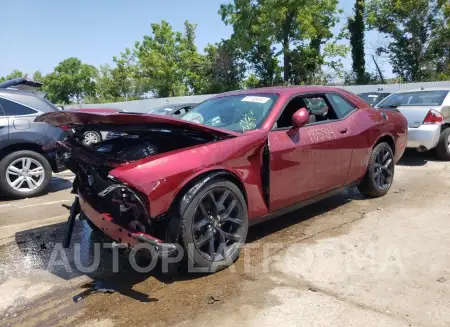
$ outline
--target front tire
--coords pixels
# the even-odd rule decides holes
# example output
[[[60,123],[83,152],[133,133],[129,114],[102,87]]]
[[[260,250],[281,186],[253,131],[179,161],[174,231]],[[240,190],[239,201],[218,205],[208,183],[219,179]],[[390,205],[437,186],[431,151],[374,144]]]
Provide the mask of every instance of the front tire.
[[[385,142],[376,145],[372,152],[364,179],[358,187],[359,191],[365,196],[370,197],[380,197],[386,195],[392,184],[395,168],[392,148]]]
[[[3,158],[0,162],[0,192],[9,197],[18,199],[37,196],[46,192],[50,183],[52,172],[51,167],[47,159],[39,153],[27,150],[22,150],[11,153]]]
[[[436,152],[440,159],[448,161],[450,160],[450,128],[447,128],[441,132],[440,137],[438,144],[436,148]]]
[[[199,268],[204,272],[212,273],[230,266],[239,256],[241,246],[245,243],[248,227],[248,215],[246,202],[239,188],[233,183],[226,180],[213,180],[205,185],[189,202],[181,220],[181,227],[180,242],[183,248],[189,267]]]

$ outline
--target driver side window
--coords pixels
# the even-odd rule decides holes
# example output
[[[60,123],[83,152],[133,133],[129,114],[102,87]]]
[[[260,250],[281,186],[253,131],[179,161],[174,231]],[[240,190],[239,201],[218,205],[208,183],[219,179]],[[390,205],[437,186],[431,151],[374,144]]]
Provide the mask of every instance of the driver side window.
[[[309,121],[307,125],[328,120],[332,120],[337,119],[336,114],[324,95],[308,95],[296,97],[291,100],[286,106],[282,113],[275,124],[275,128],[288,128],[292,127],[292,117],[294,113],[298,110],[302,108],[307,108],[309,115]]]

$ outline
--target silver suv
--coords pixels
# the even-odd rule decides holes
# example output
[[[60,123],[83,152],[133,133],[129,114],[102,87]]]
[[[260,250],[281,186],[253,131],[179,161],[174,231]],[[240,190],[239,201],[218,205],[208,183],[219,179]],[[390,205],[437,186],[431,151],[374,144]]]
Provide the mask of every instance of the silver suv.
[[[63,140],[66,134],[62,129],[53,127],[45,123],[35,122],[36,117],[44,113],[59,111],[57,107],[46,100],[43,95],[33,90],[43,85],[23,78],[18,78],[0,84],[0,194],[15,198],[25,198],[39,195],[47,191],[50,181],[52,172],[58,172],[65,169],[54,150],[56,141]]]

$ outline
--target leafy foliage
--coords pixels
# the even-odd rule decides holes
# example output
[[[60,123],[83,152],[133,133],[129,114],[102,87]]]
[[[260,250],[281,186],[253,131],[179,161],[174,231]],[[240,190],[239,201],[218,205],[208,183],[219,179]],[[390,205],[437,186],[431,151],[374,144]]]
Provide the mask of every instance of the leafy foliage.
[[[435,59],[437,50],[430,45],[437,43],[435,38],[439,38],[439,33],[436,33],[440,25],[444,23],[442,6],[435,0],[372,0],[368,2],[367,11],[369,26],[376,29],[380,32],[385,34],[390,38],[388,46],[379,48],[378,53],[388,53],[393,68],[393,72],[397,74],[405,81],[421,81],[430,79],[432,74]]]
[[[56,66],[54,72],[47,75],[44,79],[44,89],[48,94],[49,100],[55,103],[62,104],[68,104],[74,101],[79,102],[86,96],[94,96],[96,93],[96,88],[95,79],[98,73],[97,69],[93,66],[87,64],[83,64],[80,59],[72,57],[64,60]]]
[[[354,16],[348,19],[348,29],[350,33],[350,41],[353,64],[352,62],[353,73],[356,75],[355,84],[363,84],[367,82],[365,67],[365,57],[364,42],[365,24],[364,20],[365,4],[365,0],[356,0],[354,8]]]
[[[337,22],[337,0],[305,0],[301,1],[291,0],[235,0],[231,3],[221,5],[219,12],[225,24],[233,26],[233,38],[241,50],[247,54],[246,58],[263,85],[279,84],[278,76],[279,72],[277,48],[281,49],[280,53],[283,58],[283,83],[291,83],[306,82],[310,76],[306,76],[304,72],[311,69],[313,74],[319,70],[323,61],[321,53],[321,46],[333,36],[330,30]]]
[[[245,63],[241,60],[241,56],[238,50],[234,46],[231,41],[227,40],[214,45],[209,44],[205,49],[206,54],[205,61],[205,79],[206,85],[202,93],[219,93],[239,89],[243,80],[245,71]]]
[[[164,97],[223,92],[241,88],[252,88],[286,84],[326,84],[333,80],[343,81],[347,84],[381,83],[378,75],[365,70],[365,28],[374,29],[386,36],[386,44],[377,48],[377,55],[384,54],[388,56],[399,81],[450,80],[450,2],[446,0],[355,0],[354,15],[348,19],[344,30],[338,35],[333,35],[332,30],[339,20],[338,0],[230,0],[219,7],[219,13],[224,23],[234,29],[231,38],[207,46],[201,53],[195,44],[196,25],[186,21],[183,31],[174,31],[167,21],[151,24],[151,31],[131,48],[127,48],[109,64],[100,65],[98,69],[76,58],[68,58],[59,63],[51,74],[45,75],[36,70],[32,79],[43,82],[50,101],[60,104],[75,102],[103,103],[134,100],[152,96]],[[346,57],[351,47],[353,61],[352,72],[345,72],[341,59]],[[1,81],[27,75],[17,69],[1,79]],[[350,47],[343,44],[342,39],[350,40]]]

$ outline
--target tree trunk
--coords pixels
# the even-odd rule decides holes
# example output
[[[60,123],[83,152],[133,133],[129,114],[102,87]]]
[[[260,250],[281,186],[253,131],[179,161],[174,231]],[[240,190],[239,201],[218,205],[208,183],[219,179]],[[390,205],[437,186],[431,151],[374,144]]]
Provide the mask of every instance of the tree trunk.
[[[289,53],[289,42],[285,40],[283,43],[283,53],[284,71],[283,80],[285,83],[289,82],[289,72],[290,68],[289,66],[290,62]]]
[[[285,20],[283,26],[283,39],[282,43],[283,51],[283,62],[284,66],[283,68],[284,72],[283,77],[284,82],[287,83],[289,82],[290,64],[289,43],[289,34],[291,30],[292,21],[295,16],[292,12],[287,12],[285,18]]]

